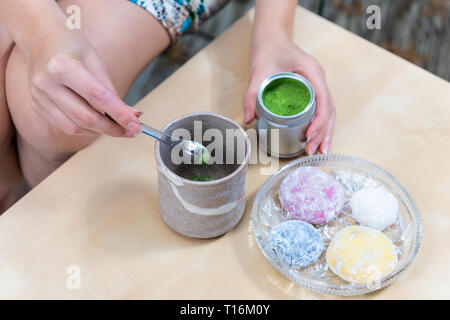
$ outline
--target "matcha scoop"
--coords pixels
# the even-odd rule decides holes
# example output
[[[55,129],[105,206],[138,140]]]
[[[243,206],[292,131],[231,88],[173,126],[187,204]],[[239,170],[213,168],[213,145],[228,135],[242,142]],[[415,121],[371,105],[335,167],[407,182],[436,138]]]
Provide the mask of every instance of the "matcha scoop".
[[[199,143],[195,141],[180,139],[164,133],[160,131],[141,122],[141,132],[171,146],[172,148],[179,144],[182,144],[181,149],[182,147],[183,154],[187,153],[194,157],[197,155],[201,157],[201,164],[206,163],[210,158],[209,152],[206,147]]]

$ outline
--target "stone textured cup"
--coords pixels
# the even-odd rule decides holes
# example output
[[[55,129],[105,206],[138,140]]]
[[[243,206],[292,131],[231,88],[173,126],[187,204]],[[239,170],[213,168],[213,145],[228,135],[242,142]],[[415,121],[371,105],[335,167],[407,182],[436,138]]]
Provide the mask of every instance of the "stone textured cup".
[[[207,112],[199,112],[182,116],[172,121],[161,130],[169,135],[179,128],[183,128],[189,131],[192,140],[198,141],[198,132],[202,135],[210,129],[220,132],[224,136],[223,156],[225,160],[227,154],[233,159],[232,164],[216,164],[208,166],[212,174],[222,178],[205,182],[193,181],[186,178],[183,165],[174,164],[171,147],[158,141],[155,145],[155,155],[158,169],[159,211],[164,221],[173,229],[183,235],[196,238],[210,238],[218,236],[227,232],[237,225],[241,219],[245,208],[245,192],[246,176],[250,151],[250,141],[245,131],[235,122],[223,116]],[[227,139],[227,131],[235,134]],[[203,141],[203,145],[207,146],[211,142]],[[216,151],[213,156],[217,155]]]

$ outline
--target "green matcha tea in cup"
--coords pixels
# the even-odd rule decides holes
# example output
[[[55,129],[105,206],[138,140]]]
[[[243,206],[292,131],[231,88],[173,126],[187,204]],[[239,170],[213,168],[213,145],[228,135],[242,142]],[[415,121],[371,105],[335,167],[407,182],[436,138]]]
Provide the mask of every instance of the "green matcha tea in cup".
[[[306,143],[306,131],[312,120],[316,111],[315,93],[312,85],[306,78],[298,74],[285,72],[272,75],[264,80],[260,86],[258,92],[256,106],[256,111],[258,118],[258,128],[260,147],[268,153],[272,155],[284,158],[291,157],[301,154],[304,150]]]

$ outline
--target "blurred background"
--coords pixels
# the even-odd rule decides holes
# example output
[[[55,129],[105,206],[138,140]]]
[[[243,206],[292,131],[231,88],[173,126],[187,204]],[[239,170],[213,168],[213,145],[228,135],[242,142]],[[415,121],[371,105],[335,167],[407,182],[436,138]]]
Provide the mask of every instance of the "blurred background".
[[[450,80],[450,0],[299,0],[299,4],[350,31],[388,50],[448,81]],[[254,0],[232,0],[227,6],[201,26],[197,34],[187,35],[157,58],[143,71],[130,90],[125,100],[128,104],[133,105],[159,84],[200,50],[213,40],[250,9],[254,6]],[[367,7],[375,4],[381,8],[382,21],[381,30],[370,30],[366,27]]]

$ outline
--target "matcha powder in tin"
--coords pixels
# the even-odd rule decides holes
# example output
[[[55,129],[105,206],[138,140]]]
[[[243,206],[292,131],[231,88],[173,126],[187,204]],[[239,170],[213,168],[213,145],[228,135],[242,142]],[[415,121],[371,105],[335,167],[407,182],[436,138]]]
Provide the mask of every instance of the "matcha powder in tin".
[[[311,98],[308,88],[301,82],[290,78],[284,78],[273,81],[264,90],[262,97],[263,102],[267,109],[273,113],[282,116],[291,116],[300,113],[307,107],[310,102]]]

